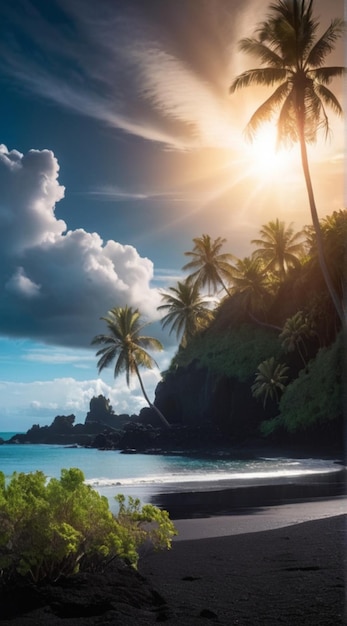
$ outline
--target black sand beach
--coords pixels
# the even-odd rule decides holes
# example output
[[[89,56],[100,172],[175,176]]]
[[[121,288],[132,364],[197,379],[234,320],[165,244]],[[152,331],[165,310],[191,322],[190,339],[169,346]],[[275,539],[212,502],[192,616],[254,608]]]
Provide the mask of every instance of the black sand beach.
[[[230,489],[219,489],[201,493],[196,517],[189,507],[177,522],[181,536],[174,540],[171,551],[154,552],[150,549],[141,556],[138,573],[114,563],[102,574],[79,574],[74,579],[35,591],[16,589],[12,600],[2,594],[0,622],[7,626],[75,626],[102,625],[143,626],[160,622],[180,626],[211,623],[227,626],[341,626],[346,624],[346,546],[347,512],[345,475],[342,470],[329,485],[319,477],[306,478],[304,495],[301,481],[282,486],[280,502],[278,498],[279,482],[268,486],[265,493],[254,484],[256,498],[246,499],[250,507],[245,506],[244,494],[234,495],[230,508]],[[258,530],[257,522],[268,509],[281,517],[281,527]],[[225,519],[227,519],[231,534],[225,534]],[[176,494],[174,499],[176,508],[181,498]],[[214,501],[218,492],[218,506],[213,510]],[[267,509],[269,498],[276,507]],[[286,515],[290,507],[291,515],[286,526]],[[306,518],[302,516],[303,506],[309,514]],[[266,496],[265,501],[260,498],[262,493]],[[233,534],[233,526],[239,529]],[[312,492],[307,488],[312,483]]]

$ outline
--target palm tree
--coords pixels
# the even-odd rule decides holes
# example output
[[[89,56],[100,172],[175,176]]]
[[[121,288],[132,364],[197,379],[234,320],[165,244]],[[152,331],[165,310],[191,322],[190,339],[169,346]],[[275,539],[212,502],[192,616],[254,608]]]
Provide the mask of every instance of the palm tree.
[[[297,350],[305,368],[307,364],[303,351],[304,350],[307,356],[305,340],[311,338],[316,334],[309,319],[302,311],[299,311],[295,314],[286,320],[282,331],[279,337],[282,346],[288,353]]]
[[[200,237],[193,239],[194,245],[193,251],[183,253],[193,259],[183,266],[183,270],[193,270],[192,274],[188,276],[188,281],[196,283],[199,289],[207,285],[210,294],[211,288],[216,292],[219,285],[230,295],[225,281],[229,282],[230,276],[230,264],[235,258],[232,254],[219,252],[227,239],[218,236],[214,241],[208,234],[204,234]]]
[[[278,330],[281,330],[281,328],[258,318],[259,313],[263,316],[272,297],[272,286],[270,278],[264,267],[262,260],[254,255],[242,259],[238,259],[232,269],[231,277],[232,281],[232,290],[233,294],[238,294],[238,301],[240,305],[250,318],[258,324]]]
[[[254,85],[271,86],[277,85],[275,91],[254,113],[247,125],[247,136],[252,139],[260,125],[265,121],[271,119],[276,110],[279,110],[278,125],[278,144],[290,143],[298,141],[300,145],[302,164],[309,201],[312,220],[316,235],[320,265],[329,292],[342,323],[344,319],[342,306],[331,279],[324,255],[321,233],[309,167],[306,142],[315,142],[319,128],[323,128],[327,136],[329,129],[329,123],[325,107],[329,106],[337,115],[342,115],[342,108],[332,91],[327,87],[335,77],[341,77],[346,69],[340,66],[322,67],[326,57],[334,48],[334,44],[345,32],[345,23],[341,18],[334,19],[320,38],[316,37],[319,21],[312,16],[313,0],[279,0],[275,4],[271,4],[268,19],[259,25],[256,36],[252,38],[245,38],[240,41],[241,50],[260,59],[261,68],[247,70],[235,78],[230,88],[231,93],[241,88]]]
[[[100,318],[107,323],[109,333],[105,335],[101,334],[94,337],[92,341],[92,345],[105,345],[95,354],[100,357],[97,364],[99,373],[106,367],[115,361],[114,372],[114,378],[125,371],[127,385],[129,386],[130,382],[130,376],[134,374],[137,376],[143,395],[148,404],[157,414],[165,427],[170,427],[169,423],[157,407],[151,403],[145,390],[142,379],[139,372],[139,367],[143,366],[150,369],[157,365],[155,361],[148,353],[145,348],[157,349],[162,351],[163,347],[160,341],[152,337],[144,336],[140,334],[143,328],[147,325],[142,322],[139,310],[126,306],[113,308],[108,312],[108,316]]]
[[[181,337],[180,347],[185,347],[190,339],[199,331],[206,327],[212,319],[214,314],[212,310],[208,308],[209,301],[201,297],[197,283],[191,284],[187,281],[183,282],[178,281],[177,286],[169,288],[169,292],[162,292],[162,298],[166,303],[159,306],[157,310],[164,310],[168,311],[161,321],[163,328],[171,325],[170,333],[174,330],[178,338]]]
[[[253,397],[258,398],[263,398],[263,405],[265,409],[268,398],[278,401],[279,393],[283,391],[285,387],[285,383],[288,377],[286,374],[289,369],[285,364],[277,364],[274,357],[272,357],[260,363],[257,370],[255,381],[251,388]]]
[[[286,226],[284,222],[277,219],[275,221],[271,221],[267,224],[262,226],[260,231],[261,239],[253,239],[251,243],[255,244],[260,247],[255,250],[254,255],[261,258],[266,263],[266,270],[277,272],[282,280],[290,267],[300,267],[298,256],[303,253],[303,242],[299,240],[304,236],[302,232],[294,233],[292,225]]]

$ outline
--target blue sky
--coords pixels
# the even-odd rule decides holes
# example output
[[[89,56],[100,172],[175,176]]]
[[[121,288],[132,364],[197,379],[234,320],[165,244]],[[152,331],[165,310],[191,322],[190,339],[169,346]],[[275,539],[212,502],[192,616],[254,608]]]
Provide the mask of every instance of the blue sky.
[[[157,311],[161,290],[173,285],[181,277],[185,251],[192,249],[192,239],[204,233],[227,238],[226,250],[240,257],[250,253],[250,241],[268,220],[278,217],[298,228],[311,221],[296,147],[289,153],[274,156],[273,125],[250,147],[242,134],[250,115],[267,94],[257,88],[230,96],[228,90],[233,78],[251,64],[237,50],[237,39],[252,34],[257,23],[265,17],[269,2],[264,0],[128,0],[4,0],[0,7],[0,238],[0,393],[1,403],[0,430],[27,430],[33,423],[48,424],[58,414],[74,413],[78,421],[84,421],[91,396],[102,393],[109,397],[116,413],[137,412],[145,403],[135,381],[128,390],[124,380],[113,381],[112,371],[97,374],[95,351],[90,348],[91,338],[103,329],[99,318],[113,306],[128,304],[139,308],[150,323],[150,332],[162,340],[165,350],[157,357],[159,369],[143,373],[150,396],[176,349],[175,338],[162,332]],[[344,207],[344,122],[331,115],[332,136],[310,148],[311,167],[320,217]],[[325,29],[333,17],[343,17],[344,0],[316,0],[315,11]],[[344,63],[342,42],[330,58],[330,65]],[[341,101],[343,83],[336,82],[332,88]]]

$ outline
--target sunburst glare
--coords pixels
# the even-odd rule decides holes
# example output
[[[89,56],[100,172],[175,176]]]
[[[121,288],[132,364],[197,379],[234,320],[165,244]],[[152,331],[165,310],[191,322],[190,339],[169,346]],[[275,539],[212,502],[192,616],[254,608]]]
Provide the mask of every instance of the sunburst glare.
[[[281,147],[277,147],[276,134],[276,126],[269,124],[262,127],[258,131],[252,142],[245,142],[244,150],[246,154],[249,174],[265,182],[271,181],[275,182],[280,180],[281,175],[286,175],[286,178],[290,174],[297,163],[297,156],[293,147],[292,149]]]

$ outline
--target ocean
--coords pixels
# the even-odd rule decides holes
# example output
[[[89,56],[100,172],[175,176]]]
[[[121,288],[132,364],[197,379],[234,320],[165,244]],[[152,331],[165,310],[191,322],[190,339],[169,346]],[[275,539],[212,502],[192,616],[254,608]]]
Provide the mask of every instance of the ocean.
[[[254,480],[262,481],[336,471],[340,468],[335,459],[326,460],[309,458],[301,459],[282,458],[236,459],[206,456],[155,455],[143,454],[123,454],[118,451],[107,451],[78,447],[67,447],[58,445],[24,444],[0,445],[0,469],[8,479],[15,471],[27,473],[40,470],[49,478],[59,478],[62,469],[77,467],[83,471],[87,483],[109,499],[111,511],[118,511],[114,498],[118,493],[139,497],[142,503],[151,502],[152,497],[163,492],[193,490],[217,483],[221,485],[228,480],[228,486]],[[14,433],[0,433],[0,437],[7,441]]]

